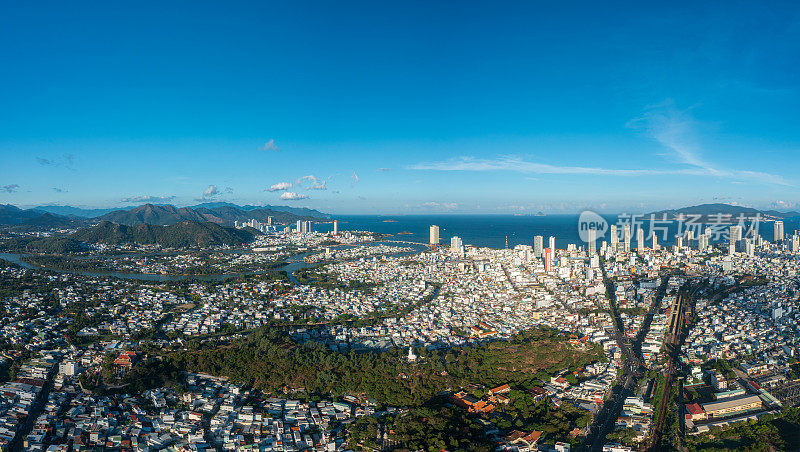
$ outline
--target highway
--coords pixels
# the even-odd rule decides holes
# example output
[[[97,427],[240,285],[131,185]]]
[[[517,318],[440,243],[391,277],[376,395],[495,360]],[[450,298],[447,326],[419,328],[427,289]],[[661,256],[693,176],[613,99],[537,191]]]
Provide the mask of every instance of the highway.
[[[615,429],[617,420],[622,411],[625,399],[633,395],[639,382],[643,377],[647,369],[643,361],[641,350],[642,343],[649,329],[654,315],[658,310],[666,289],[667,280],[664,281],[653,299],[645,319],[639,332],[632,342],[624,333],[624,326],[617,307],[613,282],[606,276],[605,268],[601,266],[612,316],[614,329],[614,339],[625,356],[625,360],[622,374],[618,377],[611,394],[595,417],[580,450],[602,451],[606,436]]]

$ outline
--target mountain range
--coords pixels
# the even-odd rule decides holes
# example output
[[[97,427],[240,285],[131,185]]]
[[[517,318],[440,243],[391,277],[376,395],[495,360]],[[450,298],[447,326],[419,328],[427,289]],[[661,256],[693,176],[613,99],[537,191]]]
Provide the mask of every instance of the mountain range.
[[[210,222],[183,221],[166,226],[155,225],[143,223],[131,226],[104,221],[93,227],[82,229],[68,237],[82,243],[118,245],[129,243],[135,243],[141,245],[159,245],[163,247],[176,248],[219,246],[223,245],[236,246],[252,241],[254,237],[253,233],[246,230],[226,227]]]
[[[123,245],[127,244],[150,245],[159,245],[165,248],[183,248],[221,246],[240,246],[253,240],[255,235],[251,228],[239,229],[221,226],[210,222],[183,221],[166,226],[154,225],[144,223],[131,226],[104,221],[94,226],[81,229],[69,235],[47,237],[27,236],[13,238],[3,242],[3,247],[13,251],[28,252],[53,253],[58,254],[85,250],[87,244]]]
[[[800,212],[793,211],[787,212],[781,212],[773,210],[766,210],[764,211],[752,208],[720,203],[711,203],[674,209],[664,210],[645,215],[648,216],[653,215],[657,218],[662,218],[666,215],[667,220],[675,220],[679,215],[690,216],[700,216],[698,221],[703,222],[713,222],[719,218],[718,215],[730,216],[731,220],[736,221],[737,217],[742,216],[749,218],[759,216],[765,220],[779,220],[792,217],[800,216]]]
[[[12,205],[0,205],[0,225],[10,225],[19,230],[29,230],[47,228],[64,228],[85,226],[100,221],[107,221],[128,225],[148,224],[157,225],[171,225],[182,221],[210,222],[231,227],[235,221],[246,221],[252,218],[265,223],[270,216],[275,223],[288,224],[300,220],[313,220],[330,219],[328,215],[312,209],[283,206],[239,206],[229,203],[204,203],[195,206],[178,208],[172,205],[161,205],[147,204],[125,210],[84,209],[67,206],[42,206],[30,209],[21,209]]]
[[[229,202],[206,202],[187,207],[193,209],[203,208],[208,209],[213,209],[221,207],[232,207],[246,212],[254,210],[264,209],[276,212],[285,212],[294,214],[300,216],[319,218],[329,218],[330,216],[314,209],[303,207],[280,206],[266,205],[261,206],[251,205],[240,206]],[[27,210],[32,210],[52,213],[58,215],[73,217],[96,218],[112,212],[130,209],[108,208],[83,208],[64,205],[42,205]]]

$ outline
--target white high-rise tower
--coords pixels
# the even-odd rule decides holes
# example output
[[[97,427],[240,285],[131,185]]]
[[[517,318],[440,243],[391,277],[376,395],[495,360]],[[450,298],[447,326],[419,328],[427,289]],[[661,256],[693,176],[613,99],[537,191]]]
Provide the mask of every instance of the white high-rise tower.
[[[630,224],[626,224],[623,226],[624,246],[624,250],[626,253],[630,252],[631,246],[631,228]]]
[[[774,241],[775,243],[779,243],[783,241],[784,239],[784,225],[783,221],[775,221],[774,224]]]
[[[644,242],[644,232],[643,228],[639,227],[637,230],[637,249],[639,253],[643,253],[645,245]]]
[[[439,241],[439,227],[436,225],[431,225],[430,228],[430,245],[438,245]]]
[[[538,235],[534,237],[534,253],[535,257],[539,258],[542,257],[543,253],[544,246],[543,245],[543,236]]]

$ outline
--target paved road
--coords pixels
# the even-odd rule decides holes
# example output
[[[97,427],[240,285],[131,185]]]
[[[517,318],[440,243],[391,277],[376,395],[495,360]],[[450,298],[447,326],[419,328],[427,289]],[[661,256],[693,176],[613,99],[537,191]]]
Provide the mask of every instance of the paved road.
[[[644,376],[647,369],[644,364],[641,349],[642,343],[649,330],[653,315],[657,312],[666,289],[666,279],[662,284],[653,300],[640,330],[636,337],[632,340],[624,335],[624,326],[618,311],[614,291],[613,282],[607,278],[604,266],[601,266],[609,300],[614,328],[614,338],[626,358],[624,363],[623,372],[617,379],[616,383],[612,389],[612,393],[596,416],[582,445],[580,450],[601,451],[605,442],[606,436],[615,429],[617,420],[622,411],[625,399],[633,395],[639,382]]]

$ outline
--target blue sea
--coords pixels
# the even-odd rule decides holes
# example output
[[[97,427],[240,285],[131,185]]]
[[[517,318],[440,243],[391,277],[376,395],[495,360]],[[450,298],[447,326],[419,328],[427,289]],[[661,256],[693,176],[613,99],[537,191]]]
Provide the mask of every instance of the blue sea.
[[[440,229],[440,243],[447,244],[452,236],[460,236],[465,245],[472,245],[481,247],[504,248],[507,242],[509,248],[519,244],[533,245],[535,235],[543,235],[547,247],[548,236],[556,237],[556,248],[565,249],[568,244],[585,245],[579,236],[578,225],[579,215],[516,216],[512,215],[409,215],[385,216],[353,215],[355,216],[336,216],[340,231],[355,230],[392,234],[398,240],[424,243],[428,243],[430,225],[437,225]],[[666,232],[662,231],[657,232],[659,245],[672,245],[679,228],[678,222],[669,222]],[[761,222],[758,229],[760,235],[767,240],[773,240],[773,222]],[[329,232],[333,227],[331,223],[315,224],[316,231]],[[789,235],[797,228],[797,221],[793,222],[785,222],[785,233]],[[618,215],[602,215],[611,224],[618,224]],[[647,238],[650,232],[649,222],[642,225]],[[598,237],[597,246],[604,240],[609,240],[609,233],[602,237]],[[397,235],[401,232],[411,232],[409,235]],[[651,241],[646,240],[646,246],[650,247]],[[634,231],[632,239],[635,243],[636,236]],[[719,229],[727,231],[727,225]],[[724,238],[717,237],[717,242]]]

